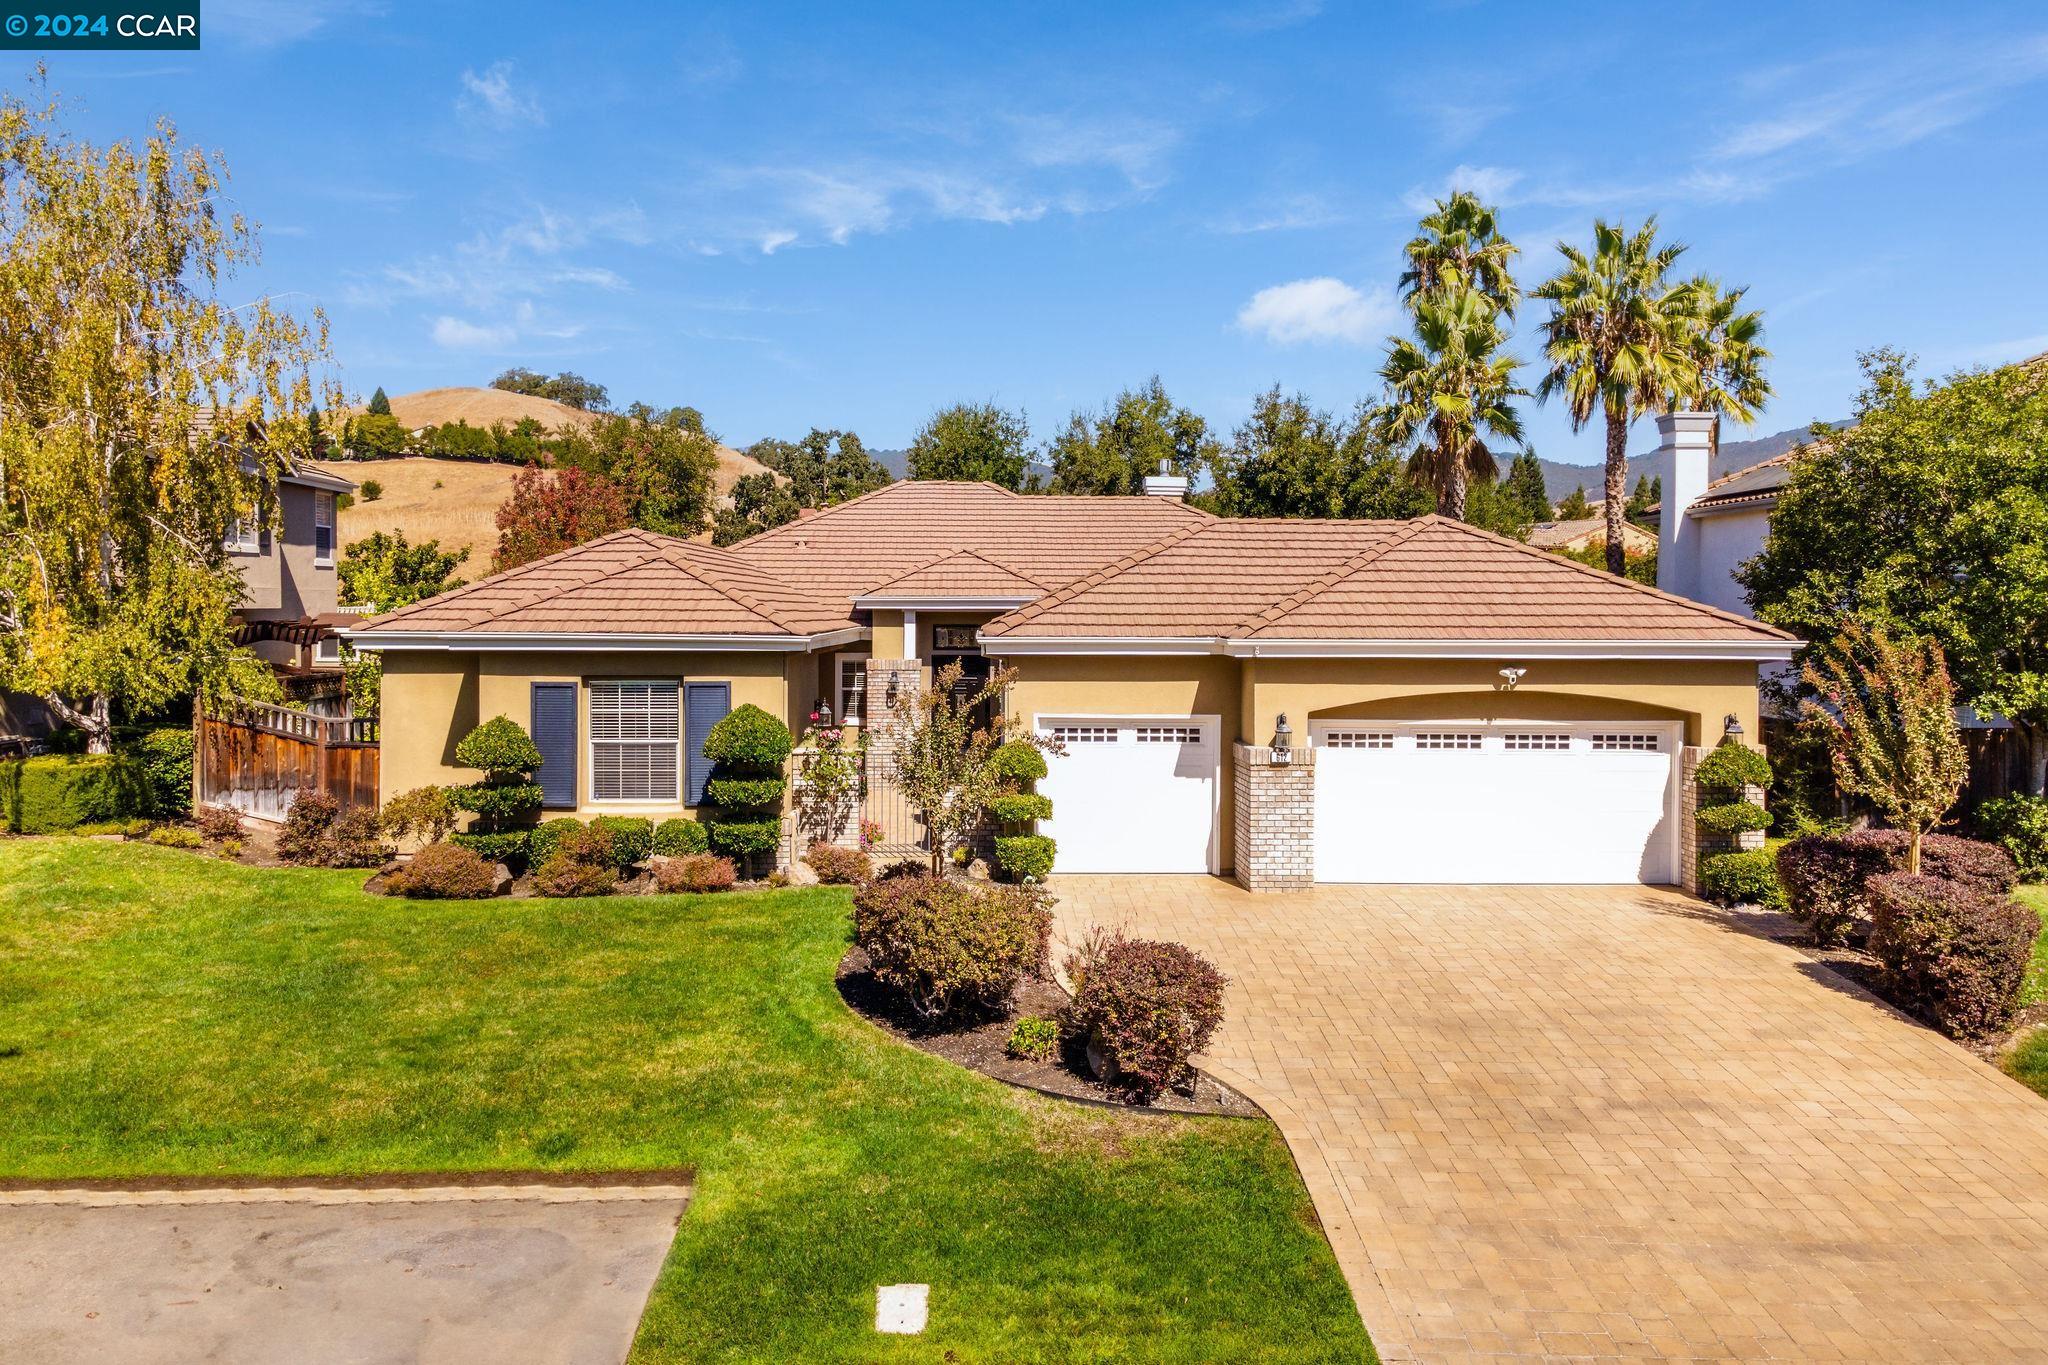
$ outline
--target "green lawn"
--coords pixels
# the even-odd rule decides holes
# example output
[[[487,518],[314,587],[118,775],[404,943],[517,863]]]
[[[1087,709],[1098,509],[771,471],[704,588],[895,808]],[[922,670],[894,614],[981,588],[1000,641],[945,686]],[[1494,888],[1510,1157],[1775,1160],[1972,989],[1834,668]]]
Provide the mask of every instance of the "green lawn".
[[[2033,885],[2020,888],[2019,897],[2042,915],[2044,930],[2036,940],[2021,998],[2022,1005],[2032,1004],[2048,998],[2048,885]],[[2005,1065],[2010,1074],[2044,1096],[2048,1098],[2048,1028],[2037,1029],[2023,1039],[2007,1056]]]
[[[847,896],[836,889],[571,902],[403,903],[361,894],[362,872],[258,871],[140,845],[56,839],[0,841],[0,1175],[305,1174],[508,1168],[591,1170],[695,1166],[699,1186],[643,1323],[634,1360],[1371,1360],[1371,1349],[1284,1145],[1268,1124],[1107,1113],[1023,1095],[898,1044],[843,1008],[830,980],[848,933]],[[905,1281],[933,1284],[932,1327],[923,1338],[879,1338],[870,1329],[875,1285]]]

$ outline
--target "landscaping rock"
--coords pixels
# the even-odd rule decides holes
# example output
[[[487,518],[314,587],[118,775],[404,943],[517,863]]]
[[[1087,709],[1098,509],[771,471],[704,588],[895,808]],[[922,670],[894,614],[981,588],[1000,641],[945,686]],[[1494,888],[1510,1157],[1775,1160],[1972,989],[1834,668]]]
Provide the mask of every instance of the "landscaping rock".
[[[792,885],[816,885],[820,880],[816,871],[806,862],[800,860],[793,863],[787,870],[788,879]]]
[[[508,894],[515,880],[514,875],[504,863],[497,863],[494,868],[493,896],[502,896]]]
[[[992,880],[992,873],[988,864],[985,860],[977,858],[969,863],[966,870],[966,874],[970,880],[986,882]]]

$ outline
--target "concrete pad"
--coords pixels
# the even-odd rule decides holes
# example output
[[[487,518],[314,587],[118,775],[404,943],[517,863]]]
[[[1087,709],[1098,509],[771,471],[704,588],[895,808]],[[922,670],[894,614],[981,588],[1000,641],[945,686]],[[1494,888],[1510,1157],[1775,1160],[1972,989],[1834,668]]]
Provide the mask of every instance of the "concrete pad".
[[[0,1208],[0,1360],[149,1365],[191,1362],[292,1362],[296,1365],[471,1364],[617,1365],[625,1356],[684,1207],[682,1202],[503,1202],[327,1205],[258,1203],[121,1207],[42,1206]]]

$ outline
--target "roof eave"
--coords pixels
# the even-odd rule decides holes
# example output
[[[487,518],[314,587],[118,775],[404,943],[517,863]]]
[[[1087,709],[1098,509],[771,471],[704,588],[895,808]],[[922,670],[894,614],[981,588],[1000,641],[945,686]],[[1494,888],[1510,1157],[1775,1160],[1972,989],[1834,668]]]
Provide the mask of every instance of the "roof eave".
[[[716,652],[804,652],[856,641],[869,635],[865,627],[851,626],[830,631],[807,634],[605,633],[437,631],[405,631],[378,629],[342,630],[335,632],[355,648],[374,651],[465,652],[550,652],[567,651],[666,652],[689,651]]]
[[[1782,662],[1790,659],[1802,642],[1761,638],[1750,640],[1660,639],[1638,640],[1562,639],[1354,639],[1280,638],[1225,641],[1222,652],[1235,657],[1447,659],[1553,659]]]
[[[1035,600],[1036,596],[974,596],[870,594],[859,594],[852,599],[854,607],[864,609],[907,610],[988,610],[1006,611],[1024,606]]]
[[[1028,636],[990,635],[978,631],[977,638],[984,652],[995,656],[1028,655],[1211,655],[1225,652],[1226,641],[1219,637],[1062,636]]]

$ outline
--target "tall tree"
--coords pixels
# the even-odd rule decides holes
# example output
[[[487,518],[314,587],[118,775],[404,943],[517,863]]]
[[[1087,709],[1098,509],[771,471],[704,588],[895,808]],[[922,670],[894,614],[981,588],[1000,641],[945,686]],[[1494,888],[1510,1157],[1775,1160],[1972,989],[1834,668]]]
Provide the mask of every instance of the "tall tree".
[[[1454,269],[1445,272],[1439,285],[1412,298],[1415,339],[1390,338],[1390,352],[1381,372],[1389,394],[1382,421],[1393,445],[1410,450],[1410,472],[1435,492],[1439,514],[1463,520],[1466,514],[1468,485],[1476,478],[1491,482],[1498,472],[1488,438],[1521,444],[1523,428],[1512,399],[1528,394],[1513,381],[1518,359],[1501,351],[1505,341],[1498,307]]]
[[[915,480],[989,481],[1012,490],[1022,489],[1029,460],[1026,448],[1029,437],[1028,423],[1023,412],[1012,413],[991,403],[962,404],[940,409],[919,430],[908,449],[908,476]]]
[[[637,403],[624,414],[604,415],[585,426],[563,430],[545,442],[557,468],[578,468],[602,475],[626,490],[631,502],[630,524],[665,534],[688,537],[708,526],[716,499],[714,479],[719,461],[717,442],[701,431],[690,429],[680,408],[662,414]],[[518,439],[517,432],[494,433],[494,445],[499,452]]]
[[[367,414],[388,418],[393,416],[389,399],[384,389],[380,385],[374,391],[367,405]]]
[[[1503,494],[1511,498],[1519,505],[1530,522],[1548,521],[1552,514],[1552,505],[1549,499],[1541,462],[1533,451],[1525,450],[1517,453],[1501,486]]]
[[[342,601],[364,606],[380,614],[462,586],[454,572],[468,559],[469,550],[442,551],[437,540],[430,539],[413,545],[403,531],[376,531],[346,547],[337,569]]]
[[[145,712],[191,692],[276,691],[272,673],[232,641],[243,587],[222,542],[234,523],[276,517],[276,480],[304,444],[318,386],[331,406],[341,395],[315,379],[329,363],[324,316],[295,319],[264,297],[223,296],[223,285],[257,253],[252,229],[223,202],[227,171],[220,158],[184,145],[167,121],[140,145],[122,141],[102,148],[75,138],[59,124],[59,106],[0,94],[0,686],[38,695],[98,753],[110,751],[114,706]]]
[[[1742,310],[1741,303],[1747,291],[1742,287],[1724,291],[1716,280],[1701,275],[1692,281],[1695,314],[1690,337],[1691,380],[1679,394],[1690,409],[1714,413],[1709,442],[1710,464],[1718,455],[1724,414],[1746,424],[1754,420],[1773,391],[1764,371],[1771,354],[1763,345],[1763,316],[1760,310]]]
[[[1172,402],[1157,375],[1141,388],[1123,392],[1096,418],[1076,411],[1070,418],[1067,428],[1048,443],[1047,456],[1052,469],[1051,491],[1057,493],[1111,495],[1142,494],[1145,478],[1165,468],[1190,479],[1213,464],[1221,449],[1202,417]]]
[[[793,443],[766,437],[746,449],[749,456],[786,477],[789,490],[799,508],[824,508],[892,483],[888,470],[868,454],[856,433],[813,428],[802,440]]]
[[[1363,408],[1348,422],[1313,407],[1304,394],[1285,397],[1277,384],[1255,398],[1251,414],[1234,431],[1230,445],[1219,454],[1212,469],[1212,509],[1221,515],[1249,517],[1391,518],[1418,516],[1430,508],[1430,496],[1410,479],[1381,436],[1370,409]]]
[[[607,476],[572,467],[550,472],[528,465],[515,478],[511,494],[495,515],[499,536],[492,571],[501,572],[630,527],[632,499],[628,490]]]
[[[772,472],[743,475],[735,483],[731,492],[730,505],[719,510],[714,518],[713,543],[720,546],[730,545],[797,519],[803,509],[785,480],[779,480]]]
[[[1737,572],[1760,618],[1815,642],[1829,640],[1847,619],[1863,620],[1897,633],[1928,636],[1940,643],[1963,700],[1982,714],[2007,718],[2028,753],[2028,785],[2034,793],[2048,792],[2048,552],[2048,368],[2014,367],[1959,374],[1923,391],[1913,386],[1910,363],[1893,351],[1863,356],[1867,378],[1852,427],[1825,432],[1798,453],[1772,512],[1764,550]]]
[[[1448,200],[1437,200],[1432,211],[1419,219],[1417,235],[1404,248],[1409,265],[1399,280],[1405,296],[1410,299],[1441,287],[1453,271],[1470,287],[1485,295],[1505,317],[1512,318],[1521,295],[1510,268],[1519,249],[1499,232],[1496,210],[1482,203],[1472,192],[1459,190]]]
[[[1592,506],[1586,495],[1583,485],[1579,485],[1556,509],[1556,519],[1562,521],[1580,520],[1590,517],[1593,511]]]
[[[1654,480],[1640,475],[1629,498],[1626,510],[1629,521],[1654,529],[1654,520],[1649,510],[1660,503],[1662,495],[1661,476]]]
[[[1575,431],[1600,415],[1605,424],[1604,510],[1607,522],[1606,558],[1610,573],[1623,574],[1628,428],[1637,415],[1663,411],[1698,382],[1695,344],[1698,292],[1690,282],[1672,282],[1668,277],[1684,246],[1656,243],[1656,220],[1652,216],[1632,235],[1621,225],[1596,220],[1591,252],[1559,242],[1566,265],[1533,293],[1553,306],[1544,328],[1547,371],[1538,390],[1541,396],[1563,395]]]

